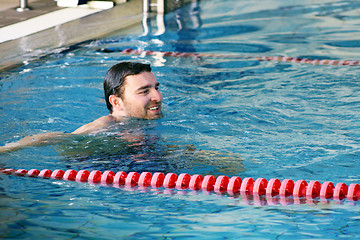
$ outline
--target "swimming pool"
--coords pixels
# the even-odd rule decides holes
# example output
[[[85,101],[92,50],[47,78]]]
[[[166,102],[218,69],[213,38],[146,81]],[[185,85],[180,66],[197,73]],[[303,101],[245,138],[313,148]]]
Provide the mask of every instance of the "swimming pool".
[[[360,71],[359,66],[323,66],[307,64],[221,57],[213,58],[190,58],[134,55],[124,54],[120,51],[127,48],[148,50],[232,54],[243,56],[285,56],[318,59],[359,60],[360,38],[358,30],[360,3],[352,1],[260,1],[209,1],[200,2],[199,8],[187,7],[166,16],[166,32],[160,35],[139,36],[143,33],[142,25],[119,32],[106,38],[83,43],[61,53],[53,54],[0,74],[1,145],[31,134],[56,131],[70,131],[107,113],[103,99],[102,80],[108,68],[121,60],[138,60],[151,63],[164,95],[164,118],[152,121],[132,120],[99,135],[69,137],[56,144],[29,148],[0,155],[0,167],[20,169],[71,169],[166,172],[221,175],[259,178],[298,179],[352,183],[360,183],[357,165],[360,115],[358,109],[360,86],[357,81]],[[107,187],[101,185],[36,178],[25,178],[12,175],[0,175],[1,186],[0,237],[5,238],[25,239],[42,238],[114,239],[113,237],[135,239],[185,238],[212,239],[228,238],[267,239],[330,239],[359,237],[359,207],[357,202],[315,201],[302,204],[267,203],[261,206],[255,202],[220,194],[191,191],[140,190]],[[156,33],[156,22],[152,21],[152,33]]]

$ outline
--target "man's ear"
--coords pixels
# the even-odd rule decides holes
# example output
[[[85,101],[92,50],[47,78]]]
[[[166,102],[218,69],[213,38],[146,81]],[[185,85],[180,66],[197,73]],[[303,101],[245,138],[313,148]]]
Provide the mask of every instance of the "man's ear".
[[[122,111],[124,110],[124,107],[123,102],[121,98],[115,95],[110,95],[109,97],[109,101],[111,104],[113,108],[113,110]]]

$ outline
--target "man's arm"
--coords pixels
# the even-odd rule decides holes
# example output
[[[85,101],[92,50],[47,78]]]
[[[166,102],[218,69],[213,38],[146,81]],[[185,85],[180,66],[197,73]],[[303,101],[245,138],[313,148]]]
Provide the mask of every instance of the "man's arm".
[[[71,133],[74,134],[87,134],[92,133],[105,128],[112,122],[114,122],[114,118],[110,115],[109,115],[98,118],[94,121],[82,126]]]
[[[38,146],[51,144],[56,142],[62,137],[66,136],[66,133],[60,132],[51,132],[49,133],[45,133],[29,136],[27,136],[19,140],[18,142],[8,143],[3,146],[0,146],[0,153],[5,152],[15,151],[23,148],[29,146]]]
[[[53,144],[57,142],[62,138],[69,135],[69,133],[57,132],[52,132],[48,133],[44,133],[25,137],[16,142],[8,143],[3,146],[0,146],[0,153],[14,151],[30,146],[39,146]],[[104,116],[75,130],[75,131],[70,134],[88,134],[104,128],[109,125],[109,123],[114,121],[112,115],[107,115],[109,116]]]

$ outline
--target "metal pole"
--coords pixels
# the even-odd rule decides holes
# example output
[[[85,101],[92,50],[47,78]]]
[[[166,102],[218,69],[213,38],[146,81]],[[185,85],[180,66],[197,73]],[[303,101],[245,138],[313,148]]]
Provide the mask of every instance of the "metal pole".
[[[158,13],[156,17],[156,21],[158,30],[157,31],[154,35],[157,36],[164,34],[166,29],[165,30],[164,15],[163,13]]]
[[[150,4],[151,0],[143,0],[143,13],[149,13],[151,11]]]
[[[165,10],[165,7],[164,0],[157,0],[157,13],[160,14],[164,14]]]
[[[16,11],[21,12],[27,11],[30,10],[30,9],[27,4],[27,0],[20,0],[20,7],[17,8]]]
[[[142,23],[144,32],[143,35],[144,36],[150,35],[148,34],[151,33],[151,21],[149,17],[149,14],[146,12],[143,13],[143,18]]]

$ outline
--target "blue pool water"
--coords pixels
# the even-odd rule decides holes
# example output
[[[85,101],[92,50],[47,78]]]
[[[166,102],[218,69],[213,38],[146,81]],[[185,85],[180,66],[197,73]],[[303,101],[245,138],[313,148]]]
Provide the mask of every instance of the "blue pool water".
[[[25,136],[44,132],[63,131],[69,132],[107,113],[103,98],[102,81],[108,68],[120,61],[131,60],[151,63],[164,95],[164,119],[151,121],[130,120],[95,136],[74,136],[65,138],[55,144],[28,148],[0,155],[0,167],[20,169],[73,169],[164,172],[222,175],[259,178],[297,179],[353,183],[360,183],[358,162],[360,138],[359,85],[360,68],[356,66],[330,66],[230,58],[189,58],[131,55],[121,54],[121,49],[136,48],[147,50],[237,54],[241,56],[287,56],[318,59],[359,60],[360,52],[360,3],[356,1],[271,1],[207,0],[178,10],[165,16],[166,31],[156,36],[157,28],[155,18],[150,22],[151,32],[145,36],[141,25],[115,33],[111,36],[77,45],[66,51],[48,56],[0,74],[0,144],[16,141]],[[116,188],[91,184],[4,175],[0,175],[0,237],[20,239],[50,238],[65,239],[216,239],[355,239],[360,237],[359,206],[357,202],[313,201],[302,204],[271,203],[267,202],[260,204],[250,200],[212,193],[189,191],[143,190]]]

